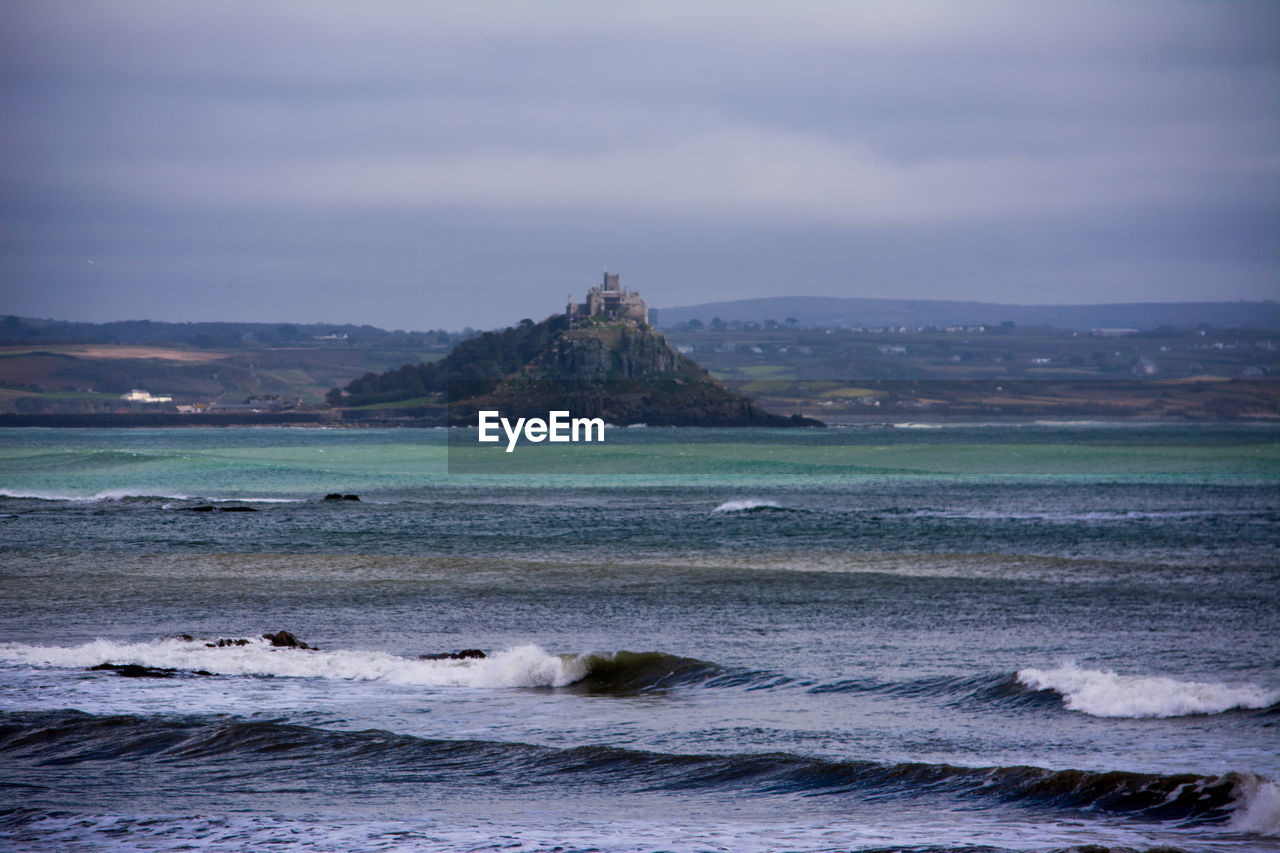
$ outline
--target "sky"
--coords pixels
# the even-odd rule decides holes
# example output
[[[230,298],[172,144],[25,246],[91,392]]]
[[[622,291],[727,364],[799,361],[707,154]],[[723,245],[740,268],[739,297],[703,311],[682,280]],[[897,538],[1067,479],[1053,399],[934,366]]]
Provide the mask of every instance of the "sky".
[[[1026,304],[1270,299],[1280,296],[1280,2],[1109,0],[900,0],[609,2],[325,2],[92,2],[0,0],[0,313],[74,320],[353,322],[393,329],[492,328],[561,311],[570,293],[580,300],[606,267],[656,308],[748,297],[800,295],[971,300]]]

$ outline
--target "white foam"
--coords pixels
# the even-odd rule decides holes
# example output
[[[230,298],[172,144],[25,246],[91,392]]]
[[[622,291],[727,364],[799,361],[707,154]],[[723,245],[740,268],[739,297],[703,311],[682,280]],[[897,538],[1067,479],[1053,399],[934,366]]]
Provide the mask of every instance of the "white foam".
[[[224,497],[209,499],[209,502],[214,503],[234,502],[237,503],[299,503],[306,502],[307,499],[303,498],[263,497]]]
[[[781,505],[773,501],[750,499],[743,499],[739,500],[731,500],[723,503],[713,510],[714,513],[722,513],[746,511],[761,508],[782,508]]]
[[[101,639],[75,647],[43,647],[9,643],[0,645],[0,660],[37,666],[83,669],[104,663],[127,664],[192,671],[202,670],[219,675],[297,677],[384,682],[405,685],[499,688],[522,687],[559,687],[574,683],[588,674],[587,655],[556,656],[534,645],[518,646],[482,659],[417,660],[375,651],[349,650],[320,651],[273,647],[260,637],[247,645],[209,648],[204,640],[168,639],[145,643],[123,644]]]
[[[1275,781],[1253,775],[1248,773],[1240,785],[1239,799],[1228,825],[1232,830],[1268,836],[1280,836],[1280,785]]]
[[[72,495],[60,493],[26,490],[0,489],[1,497],[73,502],[94,502],[120,500],[135,498],[156,498],[178,500],[191,500],[190,496],[179,493],[150,493],[133,489],[124,488],[103,491],[90,495]]]
[[[1017,673],[1019,683],[1036,690],[1052,689],[1063,696],[1065,708],[1098,717],[1129,718],[1170,717],[1200,714],[1213,714],[1235,709],[1261,709],[1280,702],[1280,691],[1249,685],[1235,687],[1219,683],[1178,681],[1166,677],[1119,675],[1114,672],[1080,668],[1069,662],[1053,670],[1023,669]]]
[[[123,488],[101,491],[91,495],[76,495],[53,492],[26,490],[0,489],[0,497],[79,503],[108,502],[135,499],[159,499],[175,501],[192,501],[197,500],[213,503],[294,503],[306,502],[307,498],[237,496],[231,497],[207,498],[176,492],[149,492],[144,489]]]

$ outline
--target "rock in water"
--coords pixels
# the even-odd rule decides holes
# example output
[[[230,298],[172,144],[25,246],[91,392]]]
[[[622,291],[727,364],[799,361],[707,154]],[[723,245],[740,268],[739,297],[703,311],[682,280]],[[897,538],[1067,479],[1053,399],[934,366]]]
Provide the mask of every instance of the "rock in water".
[[[212,648],[216,647],[218,648],[238,646],[247,646],[251,641],[246,638],[223,638],[213,642],[205,642],[206,647]]]
[[[114,664],[108,662],[89,667],[89,671],[111,671],[123,677],[136,678],[170,678],[182,674],[183,671],[171,668],[152,667],[135,664]],[[204,670],[195,670],[188,673],[201,676],[213,676],[211,672]]]
[[[313,647],[297,639],[295,635],[285,630],[280,630],[274,634],[264,633],[262,636],[270,642],[273,647],[293,648],[304,649],[312,649]]]
[[[487,657],[486,653],[478,649],[466,649],[456,652],[428,654],[420,655],[419,660],[452,660],[475,659],[483,659]]]
[[[165,678],[172,677],[178,673],[176,669],[151,667],[135,664],[124,664],[102,663],[89,668],[90,671],[111,671],[124,677],[139,678],[143,677],[156,678]]]

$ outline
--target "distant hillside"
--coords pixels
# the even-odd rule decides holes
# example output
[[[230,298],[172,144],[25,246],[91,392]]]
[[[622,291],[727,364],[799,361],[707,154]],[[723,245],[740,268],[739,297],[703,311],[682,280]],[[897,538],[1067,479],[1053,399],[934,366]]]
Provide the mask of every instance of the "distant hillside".
[[[177,406],[235,405],[256,397],[318,405],[328,389],[369,372],[439,358],[467,333],[388,331],[369,326],[330,324],[252,323],[172,323],[140,321],[85,323],[0,315],[0,413],[45,414],[118,414],[175,410]],[[120,397],[135,388],[173,399],[167,404],[129,402]]]
[[[1132,328],[1147,330],[1160,327],[1193,328],[1204,323],[1217,328],[1246,327],[1280,329],[1280,305],[1272,301],[1254,302],[1135,303],[1090,305],[1017,305],[956,301],[906,300],[796,296],[737,300],[658,309],[659,327],[666,329],[696,319],[705,324],[717,317],[724,321],[765,322],[772,319],[782,325],[791,317],[801,327],[866,327],[905,326],[909,328],[956,325],[996,325],[1009,321],[1020,326],[1043,326],[1079,330],[1102,328]]]
[[[68,344],[171,345],[201,348],[248,348],[264,346],[399,344],[421,347],[447,343],[470,335],[449,334],[441,330],[426,332],[389,331],[368,325],[217,322],[176,323],[141,320],[94,323],[32,318],[9,315],[0,317],[0,346],[22,346]]]

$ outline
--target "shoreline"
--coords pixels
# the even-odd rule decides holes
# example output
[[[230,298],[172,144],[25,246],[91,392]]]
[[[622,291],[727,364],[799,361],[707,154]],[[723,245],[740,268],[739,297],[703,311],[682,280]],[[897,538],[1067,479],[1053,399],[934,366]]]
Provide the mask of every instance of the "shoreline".
[[[183,429],[196,428],[252,428],[271,427],[325,429],[439,429],[450,427],[445,418],[346,418],[326,413],[303,413],[268,415],[197,415],[158,413],[136,414],[15,414],[0,414],[0,429],[118,429],[141,428]],[[904,418],[840,418],[823,421],[826,428],[853,428],[919,426],[966,426],[1029,424],[1058,425],[1089,424],[1166,426],[1185,425],[1223,425],[1280,426],[1280,416],[1224,418],[1099,416],[1082,413],[1064,413],[974,417],[969,415]],[[740,426],[720,427],[730,429],[747,428]]]
[[[302,412],[270,414],[187,414],[165,413],[99,414],[0,414],[0,428],[207,428],[211,427],[222,428],[274,426],[324,428],[358,428],[402,426],[408,428],[429,428],[446,425],[444,418],[412,418],[392,419],[344,418],[340,414],[325,412]]]

